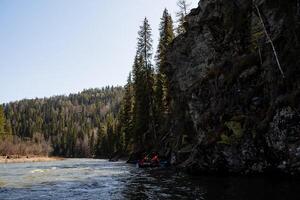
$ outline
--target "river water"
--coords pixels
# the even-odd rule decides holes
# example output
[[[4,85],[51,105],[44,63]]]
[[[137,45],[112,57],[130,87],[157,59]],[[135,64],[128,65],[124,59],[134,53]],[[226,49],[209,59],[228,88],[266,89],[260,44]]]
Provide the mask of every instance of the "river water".
[[[168,170],[158,169],[139,169],[132,165],[125,164],[124,162],[109,162],[105,160],[81,159],[68,159],[61,161],[38,163],[0,164],[0,200],[13,199],[44,200],[51,199],[58,200],[62,199],[66,200],[71,199],[79,200],[84,199],[117,199],[190,199],[231,200],[270,199],[275,200],[296,199],[300,199],[300,182],[295,180],[283,180],[264,178],[221,177],[215,177],[209,176],[193,178],[186,175],[175,173]]]

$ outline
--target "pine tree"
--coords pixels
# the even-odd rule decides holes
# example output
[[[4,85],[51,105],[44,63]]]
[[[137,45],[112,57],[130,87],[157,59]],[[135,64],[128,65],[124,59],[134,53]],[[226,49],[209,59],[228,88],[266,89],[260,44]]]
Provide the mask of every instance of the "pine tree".
[[[170,98],[169,85],[169,81],[165,73],[166,59],[166,51],[168,46],[173,40],[175,36],[173,29],[173,22],[172,18],[169,14],[167,9],[165,9],[162,16],[159,31],[160,29],[160,37],[156,55],[157,74],[155,84],[155,92],[156,118],[157,130],[161,129],[161,125],[165,120],[165,115],[169,112]]]
[[[124,153],[125,147],[125,136],[123,132],[122,131],[122,127],[121,123],[118,118],[115,123],[115,128],[114,130],[116,138],[115,141],[116,139],[116,152],[114,152],[120,154]]]
[[[177,4],[179,8],[179,11],[176,13],[178,26],[177,27],[176,31],[178,35],[181,34],[185,33],[186,31],[184,24],[186,21],[186,16],[187,16],[190,5],[186,0],[178,0]]]
[[[104,131],[102,126],[100,125],[98,129],[98,133],[97,140],[95,147],[94,146],[96,156],[99,157],[104,155],[104,148],[103,144],[105,144],[106,143],[105,138],[105,136]]]
[[[133,107],[133,123],[134,135],[133,137],[135,146],[135,150],[147,149],[146,144],[150,146],[153,139],[153,135],[155,135],[154,122],[154,109],[153,88],[154,80],[153,82],[154,71],[152,67],[151,61],[152,55],[152,39],[151,28],[148,22],[147,18],[145,18],[143,24],[140,28],[138,34],[137,53],[132,71],[133,75],[133,94],[134,98]]]
[[[126,151],[128,147],[131,143],[132,135],[133,128],[132,130],[132,122],[133,118],[132,113],[132,108],[133,104],[132,102],[133,98],[132,89],[132,82],[131,73],[130,73],[127,80],[127,84],[125,86],[125,93],[123,98],[122,107],[120,115],[121,127],[122,125],[121,131],[123,134],[125,142],[125,149]]]
[[[116,145],[115,130],[114,132],[115,127],[115,123],[112,121],[114,120],[111,115],[107,120],[106,125],[106,133],[107,137],[108,153],[109,156],[112,156],[113,152],[114,154],[116,150],[116,146],[115,143]]]
[[[145,67],[147,68],[149,68],[151,67],[152,49],[153,48],[152,45],[153,39],[152,41],[152,36],[151,32],[152,30],[149,23],[147,18],[145,18],[141,27],[140,25],[140,29],[138,33],[139,38],[138,36],[137,52],[138,56],[142,56],[143,59],[145,63]]]
[[[143,57],[144,56],[139,56],[139,59],[136,55],[135,61],[133,67],[133,93],[134,97],[133,108],[133,126],[134,130],[133,141],[135,145],[135,150],[139,150],[143,145],[144,135],[145,133],[148,129],[148,125],[149,105],[146,94],[147,95],[146,87],[147,87],[145,79],[145,72],[146,74],[145,67],[144,68],[145,63]]]
[[[172,18],[169,14],[167,9],[165,9],[163,15],[161,19],[160,28],[159,27],[160,35],[159,42],[156,55],[157,77],[157,82],[156,86],[158,94],[161,104],[161,108],[163,112],[167,111],[169,95],[168,86],[169,83],[166,76],[166,68],[165,70],[166,62],[166,52],[168,47],[171,43],[175,37],[174,32],[173,22]]]
[[[157,50],[156,59],[157,65],[160,66],[164,64],[165,60],[165,58],[166,50],[168,46],[173,40],[175,36],[174,33],[173,21],[171,15],[169,14],[167,9],[165,9],[162,16],[159,29],[160,33],[159,43],[158,46]],[[161,70],[159,67],[159,70]]]

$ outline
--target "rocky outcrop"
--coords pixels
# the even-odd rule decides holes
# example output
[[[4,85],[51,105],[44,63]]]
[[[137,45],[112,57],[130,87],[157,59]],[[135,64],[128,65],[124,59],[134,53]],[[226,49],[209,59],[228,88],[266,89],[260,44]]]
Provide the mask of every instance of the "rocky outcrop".
[[[300,53],[299,49],[300,35],[296,1],[264,0],[251,1],[247,0],[201,0],[198,7],[188,15],[186,26],[187,32],[177,37],[169,48],[167,55],[168,67],[166,73],[170,82],[173,101],[173,122],[165,144],[166,153],[176,155],[178,166],[183,167],[194,173],[209,172],[253,173],[268,172],[281,172],[291,174],[300,174]],[[268,34],[274,44],[275,52],[270,43]],[[275,61],[277,55],[279,63]],[[279,71],[282,67],[283,74]]]

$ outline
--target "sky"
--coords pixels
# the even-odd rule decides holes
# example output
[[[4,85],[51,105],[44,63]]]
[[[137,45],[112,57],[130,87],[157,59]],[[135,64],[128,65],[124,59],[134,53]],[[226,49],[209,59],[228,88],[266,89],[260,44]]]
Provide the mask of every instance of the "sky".
[[[177,9],[176,0],[25,0],[0,0],[0,103],[6,103],[27,98],[39,98],[74,93],[90,88],[97,88],[109,85],[124,85],[131,69],[136,49],[137,32],[145,16],[149,19],[153,31],[154,49],[156,49],[158,38],[158,28],[163,11],[166,7],[175,19]],[[192,7],[196,7],[198,0],[190,0]]]

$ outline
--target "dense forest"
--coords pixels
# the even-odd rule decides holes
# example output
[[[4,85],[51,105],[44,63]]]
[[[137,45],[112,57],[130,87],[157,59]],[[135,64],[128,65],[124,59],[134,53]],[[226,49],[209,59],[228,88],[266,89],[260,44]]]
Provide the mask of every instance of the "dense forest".
[[[91,157],[96,155],[101,156],[115,151],[122,138],[118,130],[118,114],[120,110],[120,105],[123,95],[123,87],[106,87],[101,89],[93,89],[85,90],[77,94],[71,94],[68,96],[56,96],[49,98],[25,100],[9,103],[4,105],[4,111],[6,116],[4,129],[0,134],[12,135],[16,136],[23,141],[28,141],[34,138],[39,144],[42,140],[51,145],[52,149],[52,154],[67,157]]]
[[[2,135],[2,142],[0,146],[0,150],[3,155],[10,154],[37,154],[41,153],[69,157],[110,157],[121,152],[126,154],[137,151],[146,151],[159,148],[158,144],[167,130],[169,120],[171,99],[169,93],[169,82],[164,72],[166,48],[176,36],[185,32],[184,24],[189,5],[185,0],[181,0],[177,2],[180,9],[177,15],[177,28],[174,27],[172,18],[166,8],[163,13],[159,29],[160,35],[157,50],[154,54],[153,47],[152,30],[146,17],[143,22],[138,33],[137,49],[133,64],[132,70],[129,75],[127,83],[124,88],[120,87],[108,87],[100,89],[89,89],[77,94],[71,94],[67,96],[55,96],[50,98],[23,100],[6,104],[0,109],[0,135]],[[26,146],[36,146],[35,150],[25,149]]]

